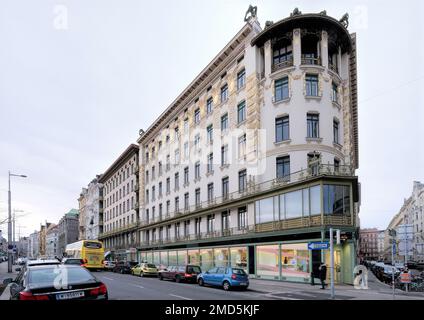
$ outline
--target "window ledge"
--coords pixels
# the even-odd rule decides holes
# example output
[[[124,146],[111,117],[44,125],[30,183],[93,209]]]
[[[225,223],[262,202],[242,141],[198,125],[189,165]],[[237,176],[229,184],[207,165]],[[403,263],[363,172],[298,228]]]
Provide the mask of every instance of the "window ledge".
[[[318,95],[317,96],[305,95],[305,99],[315,100],[319,100],[323,97],[322,96]]]
[[[277,146],[282,145],[286,145],[291,143],[291,139],[285,139],[287,140],[277,141],[279,142],[274,142],[274,145]]]
[[[185,183],[184,183],[183,187],[185,188],[189,186],[189,182]]]
[[[333,142],[333,146],[338,149],[340,150],[344,147],[342,145],[336,142]]]
[[[324,138],[315,138],[307,137],[305,138],[307,142],[314,142],[321,143],[323,139]]]
[[[225,165],[221,165],[220,168],[222,170],[227,169],[225,168],[229,168],[229,164],[223,164]]]
[[[237,89],[236,94],[238,94],[246,88],[246,84],[243,85],[243,86]]]
[[[208,177],[214,174],[214,171],[212,170],[206,173],[207,178]]]
[[[332,101],[333,108],[334,107],[335,107],[339,109],[340,110],[341,109],[341,105],[337,102],[336,101]]]
[[[201,177],[197,177],[199,178],[195,178],[194,181],[196,183],[200,181],[201,179]]]
[[[238,123],[237,122],[237,127],[240,127],[246,124],[247,123],[247,119],[244,119],[244,120]]]
[[[275,106],[282,104],[287,103],[291,100],[291,96],[288,97],[280,100],[275,100],[275,96],[272,97],[272,102],[274,105]]]

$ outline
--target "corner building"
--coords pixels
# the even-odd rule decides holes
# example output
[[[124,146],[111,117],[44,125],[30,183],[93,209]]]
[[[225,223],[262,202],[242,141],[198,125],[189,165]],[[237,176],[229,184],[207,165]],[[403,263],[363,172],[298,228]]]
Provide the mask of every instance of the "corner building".
[[[310,282],[311,274],[316,274],[320,260],[330,264],[329,250],[308,250],[308,242],[328,240],[330,227],[341,230],[342,243],[335,248],[336,283],[353,283],[353,269],[356,264],[358,230],[359,186],[355,171],[358,167],[358,134],[356,88],[356,55],[355,36],[347,31],[347,19],[337,20],[322,13],[303,14],[296,10],[289,17],[275,23],[268,22],[263,30],[254,15],[247,19],[246,24],[146,131],[140,130],[140,215],[138,258],[160,265],[171,265],[189,263],[199,264],[204,269],[229,265],[243,267],[251,277],[289,281]]]

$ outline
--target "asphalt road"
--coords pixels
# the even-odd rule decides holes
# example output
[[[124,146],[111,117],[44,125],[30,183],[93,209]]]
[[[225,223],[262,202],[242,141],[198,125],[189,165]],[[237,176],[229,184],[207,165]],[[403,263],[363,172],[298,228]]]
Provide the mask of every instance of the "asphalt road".
[[[168,280],[161,281],[155,277],[141,277],[104,271],[93,273],[96,277],[106,284],[109,294],[109,299],[114,300],[206,300],[240,300],[263,299],[270,299],[263,297],[261,293],[250,290],[237,290],[226,292],[222,288],[206,287],[202,287],[197,284],[182,283],[178,283]]]

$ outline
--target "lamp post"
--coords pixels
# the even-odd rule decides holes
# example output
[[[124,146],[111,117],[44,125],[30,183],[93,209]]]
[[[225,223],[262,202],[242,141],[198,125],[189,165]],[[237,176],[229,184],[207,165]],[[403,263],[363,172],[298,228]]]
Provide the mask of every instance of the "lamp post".
[[[24,178],[28,177],[26,175],[22,175],[14,174],[9,171],[8,172],[8,273],[12,273],[12,252],[11,250],[13,249],[11,245],[12,239],[12,224],[11,205],[11,177],[19,177]]]

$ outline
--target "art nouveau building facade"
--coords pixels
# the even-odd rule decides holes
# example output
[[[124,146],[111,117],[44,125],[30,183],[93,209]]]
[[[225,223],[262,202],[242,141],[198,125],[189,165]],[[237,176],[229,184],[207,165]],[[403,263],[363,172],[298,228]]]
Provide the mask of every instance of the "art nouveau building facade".
[[[139,162],[138,158],[139,150],[139,145],[131,144],[105,172],[101,176],[97,181],[103,185],[103,219],[99,222],[103,227],[103,232],[99,234],[99,240],[102,240],[106,249],[112,252],[117,259],[135,259],[136,246],[138,242],[136,233],[139,223],[139,204],[138,200],[139,180]]]
[[[255,16],[250,17],[242,29],[145,132],[141,132],[138,142],[140,147],[140,216],[138,258],[159,264],[198,263],[203,269],[231,264],[243,267],[254,277],[308,282],[322,259],[329,265],[329,252],[308,250],[307,242],[326,240],[330,226],[341,229],[344,241],[336,248],[337,282],[353,283],[358,226],[359,194],[355,170],[358,166],[356,83],[356,56],[355,35],[350,35],[345,24],[324,14],[302,14],[295,11],[291,16],[276,23],[270,23],[262,30]]]

